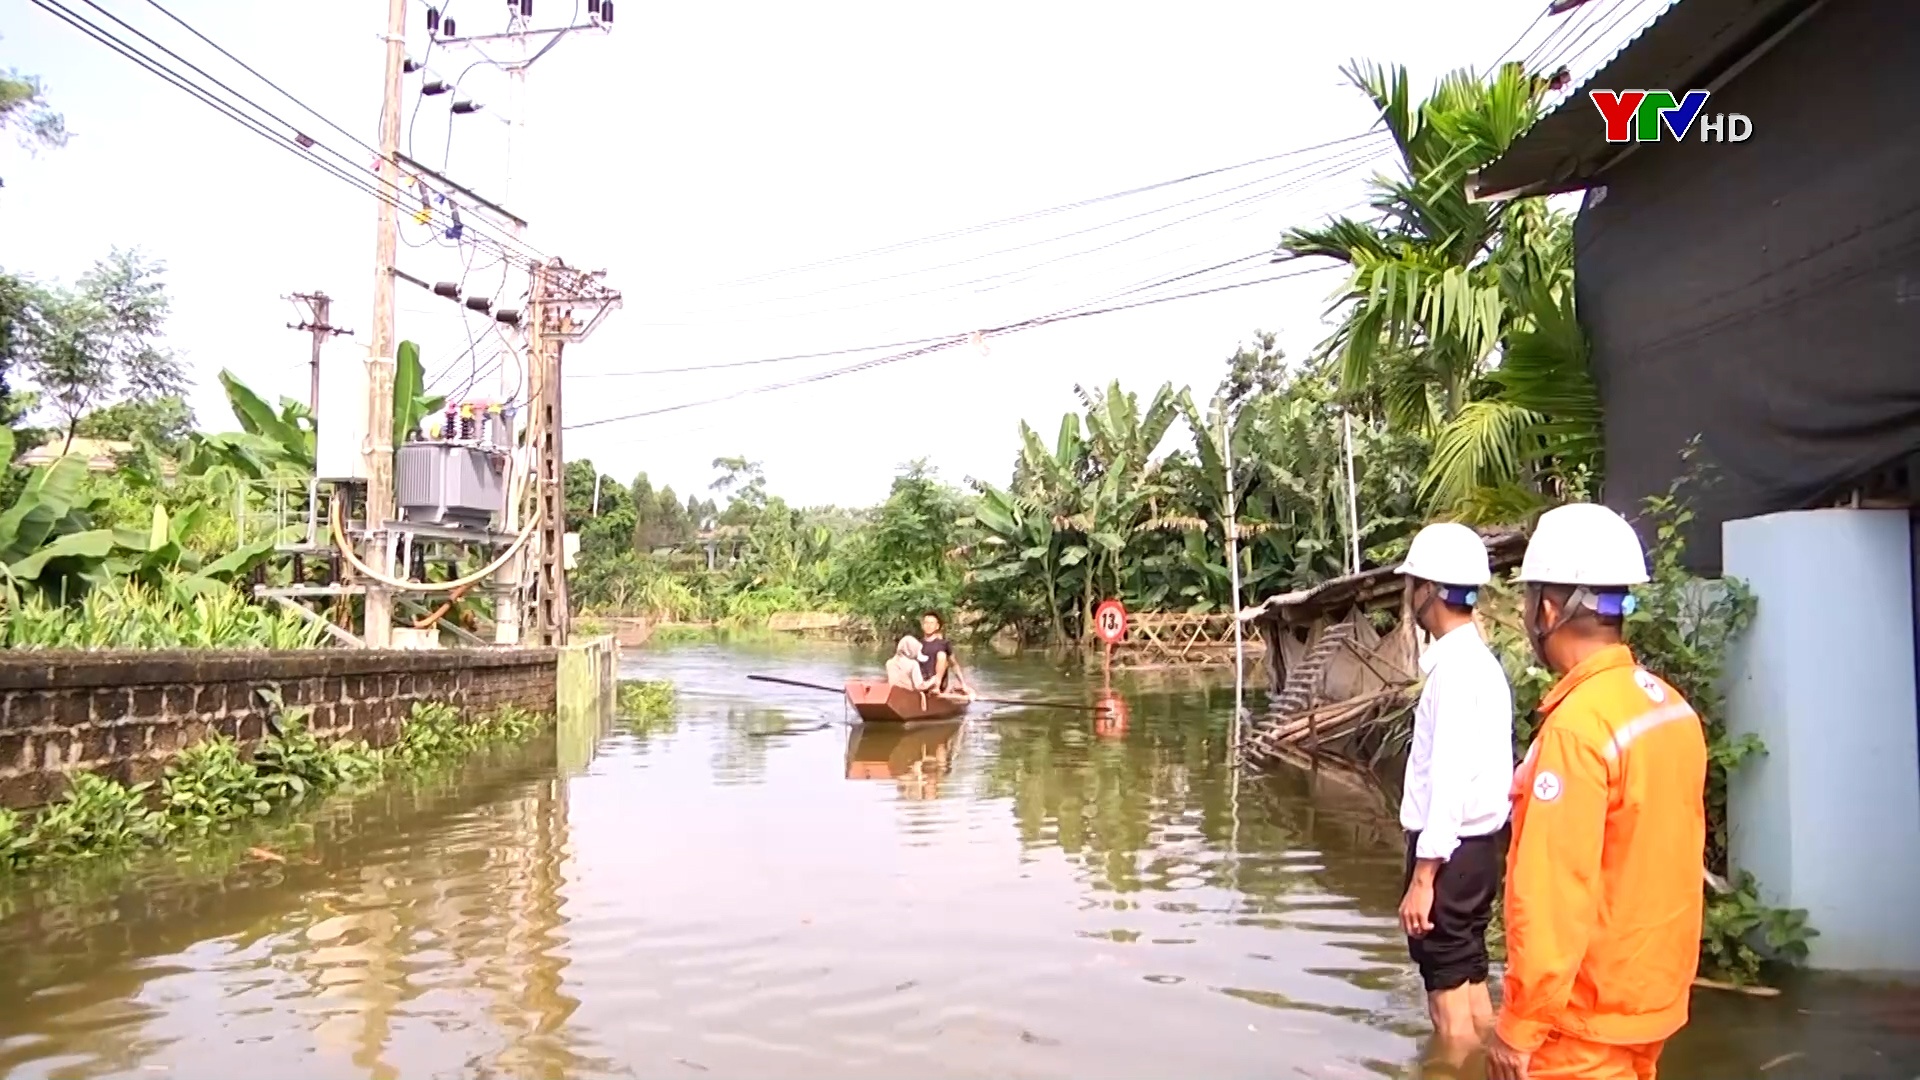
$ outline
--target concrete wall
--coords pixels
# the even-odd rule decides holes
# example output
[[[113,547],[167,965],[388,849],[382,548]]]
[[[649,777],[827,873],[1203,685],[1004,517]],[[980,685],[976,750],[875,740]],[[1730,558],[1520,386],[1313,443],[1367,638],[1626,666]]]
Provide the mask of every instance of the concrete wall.
[[[171,755],[218,732],[247,742],[262,737],[269,709],[258,691],[274,687],[287,705],[308,708],[310,729],[325,737],[356,737],[380,746],[393,740],[414,703],[433,700],[480,710],[510,704],[545,713],[555,710],[557,653],[552,649],[382,651],[334,649],[290,652],[28,652],[0,654],[0,806],[23,807],[50,801],[63,792],[67,772],[99,771],[130,782],[157,778]]]
[[[1814,929],[1811,965],[1832,970],[1920,971],[1920,923],[1913,918],[1912,898],[1920,894],[1920,738],[1916,738],[1916,710],[1912,549],[1907,511],[1831,509],[1783,513],[1725,523],[1723,533],[1725,574],[1745,582],[1758,598],[1757,620],[1729,665],[1729,728],[1759,735],[1769,752],[1735,772],[1729,790],[1730,856],[1734,869],[1754,872],[1769,903],[1806,909]]]

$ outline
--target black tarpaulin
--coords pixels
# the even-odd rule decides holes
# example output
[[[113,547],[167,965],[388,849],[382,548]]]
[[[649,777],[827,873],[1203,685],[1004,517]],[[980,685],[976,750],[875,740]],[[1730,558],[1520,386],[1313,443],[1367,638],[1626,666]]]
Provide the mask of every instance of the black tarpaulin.
[[[1682,448],[1697,435],[1714,480],[1698,497],[1689,560],[1700,572],[1719,573],[1722,521],[1808,506],[1837,495],[1865,474],[1920,452],[1920,21],[1906,0],[1833,0],[1711,96],[1706,113],[1738,112],[1752,118],[1752,137],[1743,143],[1666,142],[1641,146],[1599,177],[1577,222],[1577,301],[1592,341],[1594,373],[1606,414],[1607,503],[1633,516],[1677,477]]]

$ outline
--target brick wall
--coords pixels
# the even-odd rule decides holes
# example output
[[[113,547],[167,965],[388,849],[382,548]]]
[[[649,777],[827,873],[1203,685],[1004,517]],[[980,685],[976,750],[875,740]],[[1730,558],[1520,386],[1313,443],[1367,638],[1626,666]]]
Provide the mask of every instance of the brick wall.
[[[418,651],[333,649],[278,652],[29,652],[0,654],[0,806],[30,807],[59,797],[67,772],[94,770],[128,782],[156,779],[170,756],[216,732],[249,742],[263,735],[269,707],[257,691],[273,687],[287,705],[308,708],[310,728],[323,737],[357,737],[379,746],[394,741],[414,702],[438,701],[477,711],[509,704],[549,714],[556,706],[556,650],[530,648]]]

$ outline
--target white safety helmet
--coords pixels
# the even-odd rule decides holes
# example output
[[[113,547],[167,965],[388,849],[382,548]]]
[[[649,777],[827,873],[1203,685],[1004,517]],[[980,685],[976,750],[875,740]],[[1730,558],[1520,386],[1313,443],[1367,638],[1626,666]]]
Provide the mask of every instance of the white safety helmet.
[[[1440,584],[1476,588],[1490,581],[1491,573],[1487,550],[1481,538],[1469,527],[1456,523],[1435,523],[1425,527],[1413,538],[1404,562],[1396,569],[1399,574]]]
[[[1594,589],[1622,589],[1649,581],[1642,544],[1631,525],[1615,511],[1593,503],[1571,503],[1551,509],[1541,516],[1525,551],[1518,580],[1528,583],[1582,586]]]

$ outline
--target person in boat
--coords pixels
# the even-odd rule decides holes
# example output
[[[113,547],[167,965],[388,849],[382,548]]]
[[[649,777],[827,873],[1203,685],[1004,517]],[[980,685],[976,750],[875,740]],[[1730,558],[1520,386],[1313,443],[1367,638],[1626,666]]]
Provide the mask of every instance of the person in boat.
[[[965,697],[970,701],[975,698],[960,671],[951,642],[944,636],[942,616],[936,611],[926,611],[921,618],[922,639],[921,674],[930,680],[939,693]]]
[[[885,669],[889,685],[925,693],[936,686],[936,681],[924,673],[923,650],[921,643],[911,636],[903,636],[897,644],[895,655],[886,662]]]

